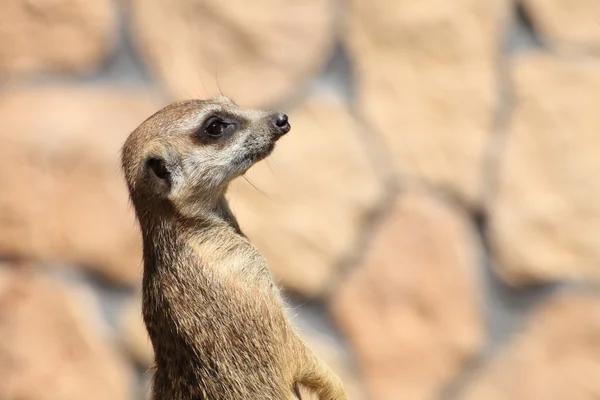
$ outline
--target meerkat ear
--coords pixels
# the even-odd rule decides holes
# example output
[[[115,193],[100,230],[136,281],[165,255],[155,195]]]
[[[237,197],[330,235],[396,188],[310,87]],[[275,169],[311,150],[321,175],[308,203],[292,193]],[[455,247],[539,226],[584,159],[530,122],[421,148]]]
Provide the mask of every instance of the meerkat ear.
[[[149,171],[154,184],[159,192],[167,193],[170,191],[172,183],[172,175],[167,164],[163,158],[155,156],[153,156],[147,159],[146,164],[148,171]]]
[[[149,168],[154,174],[158,178],[162,180],[168,179],[169,173],[166,166],[164,159],[156,157],[152,157],[147,160],[147,164]]]

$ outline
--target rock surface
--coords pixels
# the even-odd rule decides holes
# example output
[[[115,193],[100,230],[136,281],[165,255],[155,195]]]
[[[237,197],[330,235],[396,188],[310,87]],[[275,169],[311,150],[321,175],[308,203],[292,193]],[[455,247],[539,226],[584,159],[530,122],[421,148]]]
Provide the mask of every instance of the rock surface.
[[[342,284],[332,300],[332,309],[334,317],[356,352],[371,395],[377,400],[396,399],[433,399],[447,383],[460,372],[465,363],[478,352],[483,340],[483,323],[480,313],[480,300],[477,285],[478,244],[469,223],[460,212],[441,202],[420,193],[408,193],[401,196],[394,205],[392,212],[380,227],[360,266]]]
[[[0,275],[0,391],[2,399],[37,400],[103,400],[108,399],[129,400],[133,391],[134,377],[123,359],[101,336],[99,320],[91,317],[90,308],[83,306],[88,300],[58,284],[40,276],[29,273],[12,273],[3,269]]]
[[[525,329],[487,366],[478,375],[460,398],[467,400],[506,400],[597,399],[600,395],[600,298],[597,294],[585,293],[561,293],[539,308],[532,316]]]
[[[504,280],[512,284],[522,284],[570,278],[600,278],[600,202],[600,181],[596,178],[600,167],[598,152],[600,124],[600,63],[596,60],[565,60],[541,53],[518,57],[511,66],[516,93],[516,107],[502,154],[498,176],[498,188],[490,203],[490,221],[489,234],[495,259],[495,267]]]
[[[564,49],[573,48],[593,50],[600,50],[600,25],[597,20],[600,13],[600,2],[593,0],[520,0],[524,7],[535,28],[540,32],[542,36],[550,40],[552,44]]]
[[[501,23],[505,14],[505,1],[459,0],[455,1],[435,0],[414,1],[410,0],[351,0],[346,42],[355,68],[358,109],[387,143],[399,176],[403,181],[423,180],[451,191],[471,205],[477,205],[481,199],[485,152],[491,131],[498,96],[496,92],[496,59],[500,47]]]
[[[117,31],[115,3],[111,0],[96,0],[92,1],[82,0],[7,0],[0,3],[0,73],[61,72],[69,72],[82,73],[98,68],[108,56],[113,47]]]
[[[251,7],[245,7],[245,1],[195,0],[131,0],[131,11],[134,38],[140,52],[150,68],[176,98],[205,97],[221,93],[234,98],[243,107],[263,107],[283,99],[304,83],[325,64],[333,43],[333,8],[327,0],[308,0],[292,3],[282,0],[267,0],[253,1]]]
[[[119,153],[121,145],[132,130],[159,107],[148,92],[75,87],[51,87],[33,89],[16,89],[5,92],[0,97],[0,118],[3,127],[0,131],[0,157],[10,168],[0,168],[0,255],[30,259],[71,262],[118,283],[134,284],[141,280],[141,242],[120,168]]]
[[[357,124],[341,101],[332,95],[323,94],[310,100],[290,115],[292,131],[279,141],[271,156],[251,169],[246,175],[252,184],[242,179],[232,183],[229,192],[230,204],[240,223],[242,229],[264,255],[277,280],[288,289],[309,297],[315,297],[323,294],[335,276],[344,257],[352,253],[363,222],[380,197],[382,188],[368,160],[367,155],[357,135]]]

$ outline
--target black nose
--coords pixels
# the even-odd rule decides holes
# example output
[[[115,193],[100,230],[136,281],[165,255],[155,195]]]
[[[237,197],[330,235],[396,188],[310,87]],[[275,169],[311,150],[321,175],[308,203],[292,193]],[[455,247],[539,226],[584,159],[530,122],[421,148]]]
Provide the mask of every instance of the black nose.
[[[291,128],[290,123],[289,125],[288,117],[286,114],[282,113],[277,113],[273,118],[272,122],[274,126],[279,132],[282,135],[288,133]]]

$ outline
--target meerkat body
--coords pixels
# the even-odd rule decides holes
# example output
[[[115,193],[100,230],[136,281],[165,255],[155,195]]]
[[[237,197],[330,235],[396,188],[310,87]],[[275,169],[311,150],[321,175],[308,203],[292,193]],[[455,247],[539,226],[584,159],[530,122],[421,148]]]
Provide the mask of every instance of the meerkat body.
[[[251,399],[287,400],[296,398],[298,384],[316,391],[320,399],[333,400],[346,399],[340,380],[315,357],[293,330],[285,312],[278,288],[274,284],[263,257],[243,234],[225,199],[227,184],[272,151],[277,140],[291,128],[285,115],[241,109],[223,96],[205,101],[196,100],[176,103],[161,110],[142,123],[129,137],[123,146],[122,163],[130,194],[142,232],[144,264],[143,287],[143,316],[155,353],[152,399],[157,400]]]

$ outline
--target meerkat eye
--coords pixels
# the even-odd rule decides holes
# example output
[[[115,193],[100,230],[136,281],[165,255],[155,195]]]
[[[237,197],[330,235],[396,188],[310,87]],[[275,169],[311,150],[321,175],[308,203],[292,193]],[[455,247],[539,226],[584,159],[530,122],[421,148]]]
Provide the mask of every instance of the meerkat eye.
[[[208,119],[205,125],[204,131],[207,135],[213,137],[218,137],[222,135],[226,128],[227,128],[228,124],[220,119],[215,117]]]

